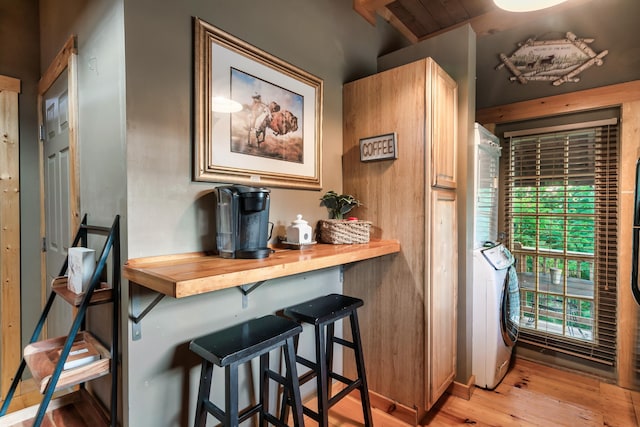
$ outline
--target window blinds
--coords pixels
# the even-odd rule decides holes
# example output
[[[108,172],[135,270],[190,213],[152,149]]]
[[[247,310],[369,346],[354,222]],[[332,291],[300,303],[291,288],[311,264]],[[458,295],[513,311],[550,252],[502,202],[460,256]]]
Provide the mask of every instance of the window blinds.
[[[614,365],[616,349],[616,285],[617,257],[616,236],[618,216],[618,127],[615,118],[600,121],[505,133],[506,143],[503,154],[503,180],[505,192],[504,215],[507,240],[518,262],[517,268],[521,285],[522,317],[520,340],[542,348],[547,348],[608,365]]]

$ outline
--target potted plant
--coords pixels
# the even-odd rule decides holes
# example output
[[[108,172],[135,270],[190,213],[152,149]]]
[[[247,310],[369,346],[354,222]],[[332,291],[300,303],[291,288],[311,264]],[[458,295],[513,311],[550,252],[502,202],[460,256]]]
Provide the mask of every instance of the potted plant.
[[[344,216],[355,207],[362,205],[361,202],[351,195],[345,194],[339,194],[334,191],[328,191],[321,199],[321,205],[327,207],[331,219],[319,221],[318,226],[319,239],[325,243],[340,244],[367,243],[369,240],[370,228],[371,223],[368,221],[361,221],[354,219],[344,220]]]
[[[332,190],[326,193],[321,199],[321,205],[326,207],[329,211],[329,219],[344,219],[344,215],[351,211],[353,208],[362,205],[359,201],[351,195],[345,194],[340,195]]]

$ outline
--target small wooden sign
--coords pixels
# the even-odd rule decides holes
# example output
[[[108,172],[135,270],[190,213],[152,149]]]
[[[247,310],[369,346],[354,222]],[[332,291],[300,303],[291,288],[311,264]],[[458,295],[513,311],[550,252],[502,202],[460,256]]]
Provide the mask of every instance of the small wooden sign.
[[[360,139],[360,158],[361,162],[375,161],[393,159],[397,159],[397,152],[396,133],[390,133],[382,135]]]

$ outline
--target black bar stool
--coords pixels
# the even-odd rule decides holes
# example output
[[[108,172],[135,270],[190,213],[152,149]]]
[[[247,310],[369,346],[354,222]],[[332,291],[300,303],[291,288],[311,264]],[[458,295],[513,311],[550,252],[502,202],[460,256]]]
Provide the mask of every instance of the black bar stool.
[[[294,338],[303,330],[300,325],[288,319],[272,315],[268,315],[261,318],[255,319],[194,339],[188,348],[203,358],[194,426],[205,427],[207,413],[211,414],[228,427],[234,427],[259,412],[259,425],[264,426],[267,421],[275,425],[282,426],[287,425],[268,412],[269,400],[269,379],[273,380],[284,386],[288,396],[292,396],[295,427],[300,427],[304,425],[297,370],[295,360]],[[238,366],[260,356],[259,403],[239,411],[238,406]],[[214,364],[225,368],[225,407],[224,411],[210,401],[210,390]],[[279,347],[284,349],[286,369],[286,378],[269,368],[269,351]]]
[[[325,295],[284,309],[282,314],[294,320],[314,325],[315,331],[316,363],[297,355],[296,361],[310,369],[300,377],[300,383],[303,384],[315,377],[317,385],[317,413],[307,407],[303,407],[303,413],[319,423],[319,427],[328,427],[328,412],[330,408],[353,390],[359,389],[365,423],[367,427],[372,426],[372,418],[366,378],[364,361],[357,317],[357,309],[363,305],[363,301],[357,298],[336,294]],[[351,348],[354,352],[358,378],[352,380],[333,372],[333,349],[334,343]],[[349,317],[352,335],[352,342],[334,336],[335,321]],[[332,379],[342,382],[346,387],[331,397]],[[286,419],[287,415],[286,405],[291,403],[291,399],[285,398],[282,406],[281,419]]]

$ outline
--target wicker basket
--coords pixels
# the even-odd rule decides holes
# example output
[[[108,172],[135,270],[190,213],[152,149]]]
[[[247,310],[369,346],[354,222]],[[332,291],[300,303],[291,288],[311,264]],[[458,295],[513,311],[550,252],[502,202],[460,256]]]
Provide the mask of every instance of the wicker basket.
[[[353,244],[368,243],[369,239],[371,222],[367,221],[357,221],[337,220],[334,219],[330,220],[320,220],[318,224],[318,233],[320,241],[324,243],[337,244]]]

